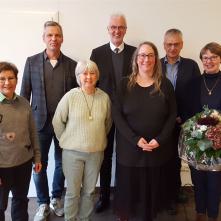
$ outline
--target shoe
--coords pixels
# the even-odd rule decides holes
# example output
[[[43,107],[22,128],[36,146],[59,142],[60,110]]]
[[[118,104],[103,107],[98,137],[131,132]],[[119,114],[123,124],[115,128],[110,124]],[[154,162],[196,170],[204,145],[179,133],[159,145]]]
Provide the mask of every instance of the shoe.
[[[105,200],[99,199],[95,205],[95,213],[100,213],[108,209],[110,204],[110,201],[109,200]]]
[[[64,216],[64,209],[63,204],[60,198],[52,198],[50,203],[50,207],[54,212],[56,216],[60,217]]]
[[[45,204],[41,204],[38,208],[36,213],[34,217],[34,221],[46,221],[50,213],[50,209],[49,205]]]
[[[177,214],[177,206],[175,202],[171,202],[171,204],[170,202],[167,208],[167,211],[168,215],[172,215],[173,216]]]

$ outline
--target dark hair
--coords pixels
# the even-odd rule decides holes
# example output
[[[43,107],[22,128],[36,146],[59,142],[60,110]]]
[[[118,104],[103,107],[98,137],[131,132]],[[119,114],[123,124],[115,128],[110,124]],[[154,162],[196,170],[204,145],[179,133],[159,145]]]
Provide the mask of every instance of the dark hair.
[[[62,28],[60,24],[54,21],[46,21],[44,24],[44,30],[48,27],[53,26],[58,27],[60,29],[61,33],[62,37],[63,36],[63,32]]]
[[[16,66],[12,63],[3,61],[4,62],[0,62],[0,73],[4,71],[12,71],[14,74],[17,80],[17,78],[18,70]]]
[[[221,58],[221,45],[215,42],[211,42],[207,44],[202,48],[200,52],[200,56],[199,56],[202,61],[202,57],[204,53],[205,54],[208,49],[211,53],[213,53],[217,55]]]
[[[137,61],[137,57],[140,49],[143,45],[147,45],[151,47],[153,49],[155,57],[155,64],[153,72],[154,87],[154,91],[152,92],[160,92],[161,94],[161,89],[160,89],[162,78],[162,70],[158,52],[157,48],[152,42],[146,41],[139,44],[139,45],[135,51],[132,58],[132,73],[129,78],[128,87],[128,89],[130,89],[135,86],[136,82],[137,74],[138,76],[139,72]]]

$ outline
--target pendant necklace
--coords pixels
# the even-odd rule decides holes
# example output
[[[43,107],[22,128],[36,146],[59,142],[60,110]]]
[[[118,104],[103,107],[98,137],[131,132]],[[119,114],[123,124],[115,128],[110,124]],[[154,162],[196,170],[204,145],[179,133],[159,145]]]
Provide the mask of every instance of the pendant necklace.
[[[82,89],[81,90],[83,94],[84,98],[84,99],[86,103],[89,114],[88,118],[89,120],[93,120],[92,111],[94,100],[95,92],[94,92],[91,106],[90,108],[89,105],[85,95]]]
[[[218,76],[214,84],[211,89],[209,89],[206,83],[205,77],[203,75],[203,78],[204,84],[209,96],[212,95],[212,92],[218,83],[220,79],[220,77]]]

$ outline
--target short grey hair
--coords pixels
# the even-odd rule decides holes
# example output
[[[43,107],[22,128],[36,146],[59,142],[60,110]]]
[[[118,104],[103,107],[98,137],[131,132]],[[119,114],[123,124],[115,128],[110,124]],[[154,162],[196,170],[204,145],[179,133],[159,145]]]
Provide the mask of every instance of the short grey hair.
[[[55,26],[53,27],[58,27],[60,30],[62,36],[63,36],[63,32],[62,28],[60,24],[54,21],[46,21],[44,24],[44,32],[45,34],[45,29],[48,27]]]
[[[124,20],[126,28],[127,28],[127,22],[126,18],[124,14],[119,12],[114,12],[116,13],[112,13],[109,18],[108,25],[109,27],[109,24],[112,18],[116,17],[120,17]]]
[[[164,36],[167,37],[165,36],[172,35],[178,35],[182,38],[183,38],[183,34],[182,33],[179,29],[175,28],[170,28],[172,29],[169,29],[166,31]]]
[[[79,86],[81,86],[80,79],[80,75],[86,72],[87,71],[95,73],[97,77],[97,81],[99,78],[99,74],[100,76],[99,70],[96,64],[96,63],[91,60],[81,60],[83,61],[79,61],[77,64],[75,71],[76,80]]]

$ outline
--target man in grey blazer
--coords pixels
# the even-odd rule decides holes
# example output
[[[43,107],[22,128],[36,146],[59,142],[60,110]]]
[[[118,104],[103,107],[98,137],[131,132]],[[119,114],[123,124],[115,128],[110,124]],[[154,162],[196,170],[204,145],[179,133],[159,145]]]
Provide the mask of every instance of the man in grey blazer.
[[[125,16],[121,14],[114,14],[110,16],[108,27],[107,27],[110,38],[110,42],[97,48],[93,49],[91,54],[91,58],[98,66],[100,72],[100,76],[99,80],[98,87],[105,91],[110,97],[112,99],[119,83],[122,78],[131,74],[131,59],[134,52],[136,48],[132,46],[125,44],[123,41],[127,29],[127,25]],[[111,172],[112,164],[113,144],[114,140],[115,126],[113,125],[110,132],[108,136],[108,143],[104,154],[104,158],[100,173],[100,196],[98,201],[95,207],[95,212],[101,212],[108,208],[110,201],[110,194]]]
[[[174,87],[176,97],[177,109],[177,113],[176,124],[173,136],[173,140],[174,154],[172,159],[168,163],[167,173],[168,181],[168,194],[169,196],[168,211],[171,215],[176,214],[176,203],[185,201],[185,196],[181,190],[181,176],[180,178],[181,161],[178,156],[178,141],[180,129],[180,125],[186,120],[185,106],[187,101],[186,100],[186,88],[189,82],[201,74],[197,63],[193,60],[188,58],[184,58],[179,55],[183,47],[183,41],[182,32],[177,29],[170,29],[166,31],[164,38],[164,48],[166,53],[165,57],[161,58],[162,68],[163,74],[170,80]]]
[[[64,176],[62,170],[62,152],[57,139],[56,139],[52,125],[52,119],[58,103],[65,93],[74,87],[77,86],[75,78],[75,72],[76,62],[63,54],[60,50],[63,40],[63,36],[62,27],[57,23],[53,21],[49,21],[44,24],[43,40],[46,45],[46,49],[40,53],[27,58],[24,70],[21,89],[21,95],[31,101],[31,105],[37,128],[39,137],[42,160],[42,169],[40,173],[35,173],[33,174],[36,189],[39,207],[35,216],[34,221],[38,221],[45,220],[50,212],[49,204],[57,216],[63,216],[64,212],[62,202],[61,204],[61,199],[64,188]],[[55,167],[52,188],[52,195],[50,201],[47,175],[48,155],[52,139],[54,142],[54,151]]]

